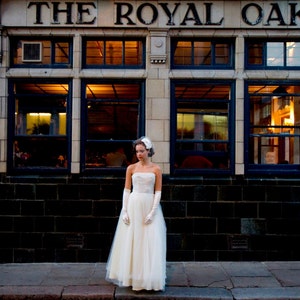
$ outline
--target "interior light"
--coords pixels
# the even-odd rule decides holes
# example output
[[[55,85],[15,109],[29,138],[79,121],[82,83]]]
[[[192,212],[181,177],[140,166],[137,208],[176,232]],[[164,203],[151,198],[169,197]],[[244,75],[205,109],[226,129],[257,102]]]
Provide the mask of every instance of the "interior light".
[[[43,116],[47,117],[51,116],[51,113],[29,113],[29,116]]]

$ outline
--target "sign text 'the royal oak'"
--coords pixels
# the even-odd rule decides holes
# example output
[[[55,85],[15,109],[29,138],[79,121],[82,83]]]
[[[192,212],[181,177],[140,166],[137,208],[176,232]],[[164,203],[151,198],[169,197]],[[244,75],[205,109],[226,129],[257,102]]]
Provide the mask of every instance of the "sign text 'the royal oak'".
[[[197,1],[185,3],[175,2],[143,2],[139,5],[128,2],[122,2],[104,1],[114,12],[114,16],[113,25],[122,26],[139,26],[143,25],[150,26],[155,24],[162,16],[167,20],[165,26],[173,27],[192,26],[221,26],[224,22],[226,16],[215,17],[214,10],[214,3],[203,2]],[[51,19],[50,23],[53,25],[70,25],[77,24],[94,25],[101,14],[101,11],[97,11],[97,1],[85,2],[50,2],[32,1],[28,3],[27,9],[35,9],[35,25],[44,24],[43,15],[43,10],[47,10],[51,11]],[[241,20],[246,24],[252,26],[260,24],[267,27],[271,24],[279,26],[297,26],[300,18],[300,10],[297,9],[298,2],[285,2],[289,9],[283,9],[278,3],[268,2],[263,6],[262,2],[254,3],[249,3],[242,7],[240,12]],[[99,22],[101,26],[101,16]]]

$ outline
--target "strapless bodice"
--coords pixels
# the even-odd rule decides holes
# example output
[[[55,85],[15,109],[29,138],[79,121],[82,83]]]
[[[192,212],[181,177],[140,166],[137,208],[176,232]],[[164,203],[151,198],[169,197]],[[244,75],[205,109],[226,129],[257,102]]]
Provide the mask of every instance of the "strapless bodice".
[[[133,192],[142,193],[149,193],[154,194],[155,174],[150,172],[145,173],[141,172],[137,172],[132,175],[132,178]]]

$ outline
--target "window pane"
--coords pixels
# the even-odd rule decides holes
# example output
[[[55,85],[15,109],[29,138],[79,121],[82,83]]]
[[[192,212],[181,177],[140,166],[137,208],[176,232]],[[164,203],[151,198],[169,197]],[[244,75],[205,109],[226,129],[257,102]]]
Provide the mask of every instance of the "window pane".
[[[105,48],[105,63],[108,65],[122,65],[123,63],[123,42],[121,41],[106,41]]]
[[[104,42],[102,41],[87,41],[86,46],[86,64],[90,65],[91,64],[103,64],[104,62]]]
[[[283,66],[284,64],[284,43],[280,42],[268,42],[267,45],[267,66]]]
[[[211,51],[211,43],[209,42],[195,42],[194,45],[194,61],[196,65],[210,65],[211,63],[212,54]]]
[[[287,62],[287,66],[300,66],[300,43],[294,42],[290,42],[286,43],[286,50]]]
[[[55,60],[54,58],[55,63],[68,63],[69,61],[69,43],[65,43],[61,42],[62,43],[55,43]]]
[[[262,65],[263,61],[263,44],[261,43],[250,43],[248,46],[248,64],[253,65]]]
[[[184,41],[180,41],[176,42],[176,45],[174,53],[174,64],[177,65],[191,65],[192,63],[192,42]]]
[[[229,45],[227,44],[216,44],[215,47],[215,60],[216,64],[228,64],[229,62],[229,54],[230,56],[229,49]]]
[[[300,115],[299,111],[300,107],[300,97],[295,94],[300,92],[299,86],[293,86],[255,85],[248,87],[252,95],[250,98],[250,121],[251,127],[249,144],[250,142],[250,163],[257,164],[299,164],[299,133]]]
[[[192,111],[187,113],[187,109],[184,107],[177,110],[177,139],[193,139],[210,140],[210,141],[206,141],[210,144],[211,141],[212,140],[227,140],[228,136],[228,121],[227,116],[217,115],[215,114],[222,114],[221,109],[218,113],[217,107],[214,115],[208,111],[205,115],[205,110],[201,110],[201,112],[197,113],[198,109],[193,113]]]
[[[142,46],[142,42],[140,41],[125,41],[125,65],[141,65],[142,63],[142,53],[143,55]]]

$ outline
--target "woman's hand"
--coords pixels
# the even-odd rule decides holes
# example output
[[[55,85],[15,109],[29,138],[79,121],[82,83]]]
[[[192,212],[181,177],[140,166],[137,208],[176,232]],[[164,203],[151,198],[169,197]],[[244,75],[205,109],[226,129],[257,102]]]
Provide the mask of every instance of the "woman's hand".
[[[130,223],[130,220],[128,214],[126,210],[124,211],[123,209],[122,218],[123,222],[127,225],[131,224]]]

